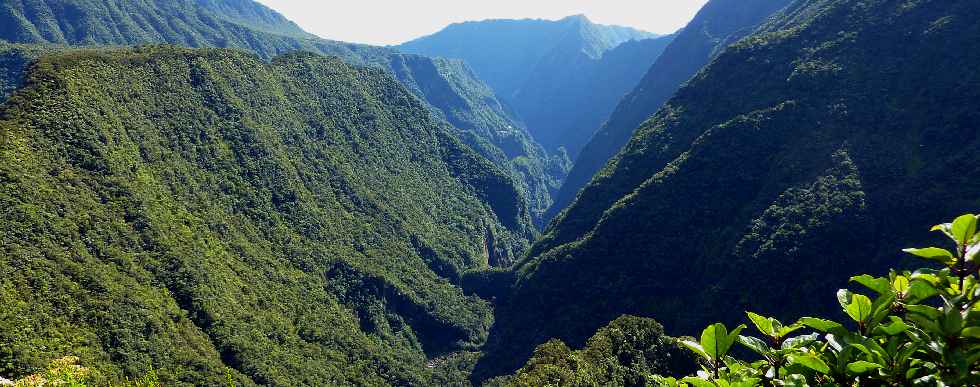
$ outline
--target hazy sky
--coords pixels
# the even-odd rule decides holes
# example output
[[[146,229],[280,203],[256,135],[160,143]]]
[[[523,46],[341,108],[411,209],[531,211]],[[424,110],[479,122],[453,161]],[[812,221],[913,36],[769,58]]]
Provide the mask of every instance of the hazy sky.
[[[657,33],[670,33],[685,25],[707,0],[258,0],[294,21],[307,31],[328,39],[383,45],[399,43],[433,33],[454,22],[495,18],[533,18],[556,19],[575,14],[586,14],[593,22],[629,26]]]

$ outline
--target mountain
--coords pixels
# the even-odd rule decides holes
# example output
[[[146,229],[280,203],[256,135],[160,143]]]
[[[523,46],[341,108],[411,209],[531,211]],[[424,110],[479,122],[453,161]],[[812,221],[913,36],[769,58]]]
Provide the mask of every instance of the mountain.
[[[516,178],[535,219],[539,219],[550,206],[570,163],[565,157],[550,155],[531,138],[524,125],[462,62],[399,53],[387,48],[324,40],[302,31],[298,26],[269,8],[250,0],[149,0],[131,1],[109,0],[86,1],[72,0],[44,0],[40,1],[6,1],[0,9],[0,41],[33,45],[120,45],[167,43],[190,47],[238,48],[253,52],[267,60],[279,55],[299,50],[337,56],[352,64],[372,66],[388,69],[414,93],[428,103],[434,114],[458,128],[461,137]],[[19,74],[39,49],[4,45],[0,65],[13,65],[4,68],[0,96],[4,96],[13,89]]]
[[[460,60],[427,57],[409,54],[391,54],[385,67],[390,69],[399,80],[430,106],[433,113],[456,128],[455,134],[480,154],[511,173],[515,179],[536,223],[541,224],[542,215],[552,204],[552,197],[557,191],[570,166],[570,162],[565,155],[551,155],[531,137],[523,124],[506,104],[499,100],[490,88],[475,76],[470,68]]]
[[[269,8],[250,0],[183,0],[171,1],[149,0],[123,1],[93,1],[47,0],[38,1],[6,0],[0,8],[0,18],[3,22],[0,32],[0,37],[11,42],[40,43],[52,43],[68,45],[89,45],[93,44],[124,45],[140,44],[149,42],[178,44],[188,46],[215,46],[248,48],[267,53],[275,46],[289,44],[287,37],[315,41],[315,37],[305,32],[295,24]]]
[[[812,0],[794,2],[750,36],[728,47],[675,94],[657,114],[637,129],[627,146],[601,171],[531,249],[530,258],[517,264],[509,297],[497,307],[496,321],[474,377],[478,379],[514,371],[537,345],[555,337],[577,348],[598,328],[624,313],[656,318],[672,336],[693,335],[710,321],[733,323],[747,310],[791,321],[803,315],[841,313],[838,306],[812,294],[833,294],[854,273],[882,274],[885,267],[902,267],[901,247],[937,244],[920,229],[935,219],[949,219],[977,207],[980,194],[980,139],[977,132],[980,73],[980,3],[973,1]]]
[[[591,179],[629,140],[634,130],[644,121],[651,116],[672,96],[675,91],[728,45],[750,33],[770,15],[789,4],[791,0],[711,0],[699,11],[688,25],[678,33],[632,91],[623,98],[594,134],[579,153],[572,168],[543,220],[547,221],[553,218],[573,201],[576,195]]]
[[[555,21],[536,19],[496,19],[452,24],[437,33],[400,44],[394,48],[401,51],[429,56],[464,59],[484,81],[488,83],[498,94],[507,98],[517,94],[540,61],[557,49],[580,51],[592,58],[601,57],[604,52],[630,40],[652,38],[656,35],[624,27],[599,25],[592,23],[582,14]]]
[[[435,34],[404,43],[396,47],[400,51],[431,56],[462,59],[501,96],[513,105],[535,139],[551,153],[562,147],[573,157],[611,111],[620,98],[632,88],[670,40],[670,36],[656,39],[656,35],[628,28],[595,24],[579,14],[558,21],[536,20],[492,20],[454,24]]]
[[[227,366],[237,385],[432,385],[443,369],[429,367],[429,359],[480,346],[493,319],[489,302],[464,294],[456,284],[462,271],[491,265],[496,249],[517,256],[527,247],[533,231],[529,215],[510,177],[455,139],[408,90],[380,69],[353,67],[333,58],[301,53],[274,58],[271,63],[235,50],[150,46],[141,48],[68,50],[41,56],[0,113],[0,272],[0,374],[17,376],[42,366],[51,358],[74,353],[106,380],[147,373],[151,366],[167,385],[223,385]]]
[[[636,85],[650,65],[655,62],[674,37],[670,35],[663,37],[625,42],[604,52],[601,57],[591,57],[585,51],[557,48],[539,61],[521,89],[514,97],[515,109],[525,121],[535,139],[548,149],[564,148],[571,157],[576,157],[595,131],[612,112],[618,101]]]

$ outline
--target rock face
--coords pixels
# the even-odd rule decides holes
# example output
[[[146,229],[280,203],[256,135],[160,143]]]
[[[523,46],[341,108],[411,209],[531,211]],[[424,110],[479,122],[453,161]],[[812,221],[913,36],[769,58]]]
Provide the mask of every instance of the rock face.
[[[977,136],[980,50],[980,4],[972,1],[853,1],[796,1],[751,36],[727,48],[636,131],[627,146],[589,184],[516,268],[516,284],[499,313],[476,377],[513,371],[537,344],[556,337],[576,347],[605,323],[625,313],[657,318],[671,335],[691,335],[711,321],[733,322],[747,309],[793,321],[803,313],[819,315],[834,309],[833,300],[811,298],[813,294],[831,294],[854,272],[877,273],[885,267],[895,267],[902,247],[935,244],[923,238],[922,225],[975,210],[980,192],[980,143]]]
[[[579,153],[552,206],[544,216],[544,222],[549,221],[570,204],[578,193],[607,162],[628,142],[634,131],[640,124],[659,110],[681,85],[688,80],[726,47],[752,32],[773,13],[785,7],[792,0],[710,0],[688,25],[678,33],[631,92],[619,101],[612,114],[607,116]]]

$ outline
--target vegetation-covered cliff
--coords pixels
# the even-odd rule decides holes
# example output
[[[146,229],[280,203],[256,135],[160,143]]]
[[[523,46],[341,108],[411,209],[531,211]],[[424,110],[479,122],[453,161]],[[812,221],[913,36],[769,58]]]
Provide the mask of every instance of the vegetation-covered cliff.
[[[543,220],[548,221],[572,203],[576,195],[592,178],[629,140],[634,130],[644,121],[657,112],[682,84],[688,80],[725,48],[751,32],[770,15],[789,4],[791,0],[711,0],[699,11],[688,25],[677,34],[630,93],[618,101],[618,105],[593,128],[588,131],[592,136],[577,155],[574,164]]]
[[[456,284],[463,269],[486,267],[501,254],[520,255],[532,234],[529,215],[509,177],[452,137],[404,87],[380,70],[355,68],[340,61],[308,54],[293,54],[265,63],[253,56],[231,50],[191,50],[168,46],[113,50],[70,50],[42,57],[27,75],[26,85],[7,102],[0,123],[0,270],[0,374],[27,373],[64,354],[74,354],[109,379],[141,374],[154,367],[167,384],[218,384],[229,366],[239,384],[314,385],[337,384],[428,384],[440,370],[426,367],[428,360],[453,351],[477,349],[493,319],[487,301],[464,295]]]
[[[476,377],[515,369],[536,345],[555,337],[577,347],[599,327],[623,313],[655,317],[674,335],[694,334],[710,321],[732,322],[746,309],[785,319],[831,310],[831,301],[799,302],[814,294],[832,294],[854,271],[876,274],[884,267],[900,264],[898,250],[909,245],[928,244],[920,229],[935,219],[946,219],[977,208],[980,195],[977,128],[979,116],[974,103],[980,96],[980,42],[980,5],[972,1],[812,0],[795,2],[755,34],[730,47],[676,93],[656,115],[637,130],[627,146],[601,171],[532,249],[532,257],[516,267],[516,285],[499,313]]]
[[[4,2],[0,13],[0,41],[25,44],[13,47],[0,43],[0,72],[0,96],[4,96],[15,88],[25,66],[43,50],[51,51],[63,46],[119,45],[165,43],[191,47],[238,48],[253,52],[266,59],[298,50],[337,56],[352,64],[387,68],[417,96],[427,103],[435,115],[461,130],[456,133],[482,154],[507,171],[517,180],[535,219],[539,219],[552,202],[551,196],[556,192],[569,167],[569,161],[564,156],[549,156],[539,144],[532,139],[518,119],[462,62],[401,54],[387,48],[325,40],[306,33],[293,23],[269,8],[250,0],[190,0],[168,1],[153,0],[129,1],[107,0],[92,1],[48,0],[29,2],[19,1]]]

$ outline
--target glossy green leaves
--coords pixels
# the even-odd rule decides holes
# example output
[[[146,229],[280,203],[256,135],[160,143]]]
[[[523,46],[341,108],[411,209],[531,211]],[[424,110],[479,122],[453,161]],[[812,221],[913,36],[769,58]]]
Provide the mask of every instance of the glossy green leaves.
[[[708,360],[712,361],[716,361],[727,354],[737,339],[740,332],[745,328],[744,324],[737,327],[730,333],[722,323],[715,323],[703,330],[700,338],[700,342],[686,341],[682,341],[681,344]]]
[[[912,272],[891,272],[886,276],[857,275],[849,280],[874,292],[873,297],[842,288],[836,295],[842,311],[851,322],[843,323],[826,318],[804,317],[786,327],[776,319],[747,311],[747,318],[763,337],[739,336],[738,342],[762,359],[748,362],[726,357],[723,369],[714,368],[714,373],[702,372],[697,376],[681,379],[677,386],[723,386],[766,381],[762,385],[785,386],[877,385],[900,386],[924,385],[967,386],[980,385],[980,284],[972,258],[980,248],[980,236],[977,232],[977,217],[971,214],[962,216],[951,222],[934,227],[950,237],[956,244],[956,253],[941,248],[905,249],[909,253],[946,265],[942,270],[922,269]],[[724,325],[717,324],[710,326],[703,338],[725,337]],[[789,336],[800,330],[809,330],[817,333]]]

